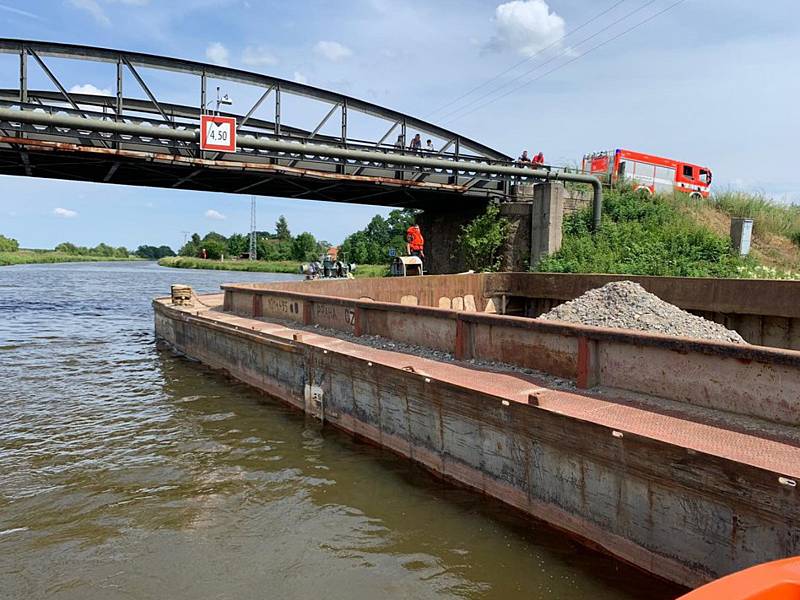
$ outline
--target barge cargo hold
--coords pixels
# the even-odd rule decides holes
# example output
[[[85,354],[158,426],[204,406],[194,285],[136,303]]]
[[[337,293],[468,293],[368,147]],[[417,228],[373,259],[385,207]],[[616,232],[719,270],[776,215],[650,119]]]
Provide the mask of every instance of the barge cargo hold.
[[[771,346],[719,343],[537,320],[530,317],[615,277],[526,274],[478,274],[416,278],[225,285],[222,293],[198,297],[190,304],[173,304],[171,297],[154,300],[156,336],[181,352],[299,408],[314,417],[405,456],[445,478],[483,492],[663,578],[692,587],[755,564],[800,553],[798,482],[800,475],[800,363],[797,320],[799,283],[629,277],[668,301],[731,326],[740,323],[746,340]]]

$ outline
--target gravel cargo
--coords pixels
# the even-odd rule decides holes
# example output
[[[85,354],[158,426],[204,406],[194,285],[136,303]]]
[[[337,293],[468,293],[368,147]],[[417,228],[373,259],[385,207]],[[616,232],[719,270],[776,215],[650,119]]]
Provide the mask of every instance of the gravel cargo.
[[[691,314],[662,300],[655,295],[648,292],[639,284],[629,281],[610,282],[599,288],[594,289],[571,301],[565,302],[538,318],[546,320],[556,320],[579,324],[611,328],[623,328],[683,337],[744,344],[747,343],[736,331],[730,330],[719,324]]]

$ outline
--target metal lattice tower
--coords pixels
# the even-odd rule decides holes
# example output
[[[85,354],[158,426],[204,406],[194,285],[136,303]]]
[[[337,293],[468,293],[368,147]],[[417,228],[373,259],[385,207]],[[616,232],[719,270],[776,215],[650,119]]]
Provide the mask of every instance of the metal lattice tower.
[[[256,222],[256,199],[255,195],[251,195],[251,216],[250,229],[249,252],[249,260],[256,260],[257,256],[257,245]]]

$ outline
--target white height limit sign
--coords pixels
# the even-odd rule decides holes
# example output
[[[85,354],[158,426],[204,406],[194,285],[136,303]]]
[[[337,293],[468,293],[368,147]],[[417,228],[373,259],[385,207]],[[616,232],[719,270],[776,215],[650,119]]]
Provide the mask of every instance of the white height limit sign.
[[[202,115],[201,118],[200,146],[201,150],[228,152],[236,152],[236,121],[235,117],[226,117],[211,115]]]

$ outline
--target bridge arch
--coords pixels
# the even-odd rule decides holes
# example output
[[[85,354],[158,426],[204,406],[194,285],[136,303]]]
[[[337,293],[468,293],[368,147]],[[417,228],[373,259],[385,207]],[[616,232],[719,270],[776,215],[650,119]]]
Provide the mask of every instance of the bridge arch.
[[[357,98],[292,81],[223,66],[134,52],[69,44],[0,38],[0,53],[18,55],[18,87],[0,90],[0,174],[7,174],[126,184],[393,206],[422,207],[484,203],[489,197],[507,197],[518,183],[546,179],[564,179],[597,183],[594,178],[552,170],[519,169],[510,157],[479,142],[426,121]],[[246,111],[218,113],[236,117],[240,141],[236,153],[204,152],[199,149],[197,129],[201,115],[210,111],[209,81],[227,81],[256,88],[258,97]],[[111,95],[69,92],[47,61],[66,58],[87,65],[98,62],[115,66],[116,86]],[[153,71],[195,78],[193,103],[163,102],[146,76]],[[293,124],[281,119],[282,109],[291,98],[310,99],[328,107],[322,120]],[[383,121],[384,128],[367,140],[349,136],[348,121],[355,114]],[[442,142],[434,151],[408,149],[411,132]],[[37,68],[51,89],[30,89],[28,73]],[[341,122],[336,134],[325,132],[324,126],[336,117]],[[137,98],[125,93],[133,85],[145,96]],[[269,103],[272,107],[266,117],[257,113]]]

